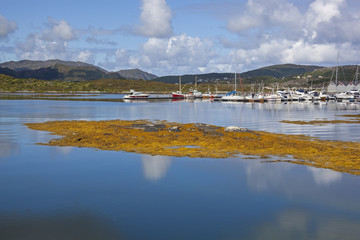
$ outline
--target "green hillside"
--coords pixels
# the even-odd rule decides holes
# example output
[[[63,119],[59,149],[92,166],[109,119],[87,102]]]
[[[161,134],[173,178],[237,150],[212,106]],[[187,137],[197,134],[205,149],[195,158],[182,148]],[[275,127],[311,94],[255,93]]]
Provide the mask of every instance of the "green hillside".
[[[263,76],[267,76],[275,78],[285,78],[293,76],[301,75],[307,72],[311,72],[315,70],[316,69],[320,69],[323,67],[315,66],[300,65],[290,64],[284,64],[280,65],[276,65],[265,67],[258,69],[246,72],[245,72],[241,74],[243,78],[251,78]]]
[[[304,73],[313,71],[317,69],[321,69],[323,67],[315,66],[300,65],[290,64],[284,64],[282,65],[276,65],[265,67],[258,69],[245,72],[240,74],[241,77],[244,84],[249,84],[251,83],[264,81],[265,82],[274,82],[279,81],[284,78],[287,78],[304,74]],[[196,75],[199,83],[206,82],[218,82],[225,83],[230,82],[234,80],[234,73],[208,73],[210,74],[188,75],[182,75],[182,83],[194,83]],[[157,81],[169,83],[177,83],[179,80],[179,76],[162,76],[164,77],[155,78],[154,81]]]
[[[100,79],[92,81],[71,82],[69,81],[60,81],[56,80],[50,81],[34,79],[20,79],[0,74],[0,91],[5,92],[22,92],[26,91],[33,92],[46,92],[53,91],[60,92],[93,91],[110,92],[112,93],[127,92],[131,89],[135,89],[138,91],[170,92],[178,89],[178,85],[162,83],[151,81],[139,80],[117,79]]]
[[[336,80],[336,71],[335,67],[331,67],[333,68],[324,68],[318,69],[314,71],[303,74],[305,75],[309,75],[314,81],[321,82],[328,82],[331,80],[335,82]],[[356,71],[357,67],[356,65],[348,65],[346,66],[339,66],[338,68],[337,81],[347,83],[355,80]]]

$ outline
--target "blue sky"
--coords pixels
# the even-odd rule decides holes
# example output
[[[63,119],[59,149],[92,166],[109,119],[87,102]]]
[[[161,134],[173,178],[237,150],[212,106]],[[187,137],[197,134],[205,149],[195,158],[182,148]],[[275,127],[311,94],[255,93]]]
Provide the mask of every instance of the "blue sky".
[[[203,0],[105,0],[101,1],[69,0],[56,1],[48,0],[1,0],[0,17],[0,62],[23,60],[24,59],[39,60],[56,59],[87,62],[111,71],[135,68],[139,68],[159,76],[191,73],[228,72],[236,71],[241,72],[275,64],[291,63],[312,65],[331,66],[336,64],[337,53],[341,64],[360,64],[360,1],[356,0]]]

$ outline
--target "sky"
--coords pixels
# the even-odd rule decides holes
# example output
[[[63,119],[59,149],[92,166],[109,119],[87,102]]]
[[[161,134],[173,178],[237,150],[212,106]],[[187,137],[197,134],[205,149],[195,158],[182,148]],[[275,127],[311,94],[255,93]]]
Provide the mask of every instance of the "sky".
[[[330,66],[360,63],[360,0],[169,0],[75,0],[54,1],[50,0],[0,0],[0,62],[24,60],[40,60],[57,59],[71,61],[81,61],[99,66],[109,71],[137,68],[161,76],[167,75],[196,74],[216,72],[242,72],[271,65],[288,63],[309,65]]]

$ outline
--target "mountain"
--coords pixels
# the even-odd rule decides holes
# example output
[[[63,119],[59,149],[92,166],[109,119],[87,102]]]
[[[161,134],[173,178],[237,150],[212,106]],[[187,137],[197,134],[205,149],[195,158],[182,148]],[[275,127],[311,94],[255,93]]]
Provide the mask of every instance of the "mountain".
[[[158,77],[157,76],[143,71],[139,69],[122,70],[117,72],[109,72],[97,66],[81,62],[56,60],[37,61],[25,60],[15,62],[15,61],[7,62],[0,64],[0,74],[3,74],[17,78],[33,78],[41,80],[50,80],[73,81],[88,81],[100,79],[136,79],[151,80]]]
[[[250,83],[253,81],[273,79],[275,78],[277,79],[290,77],[294,76],[301,75],[307,72],[311,72],[317,69],[324,68],[319,66],[298,65],[292,64],[283,64],[281,65],[274,65],[261,68],[254,70],[248,71],[240,74],[241,77],[244,83]],[[182,75],[182,83],[192,83],[195,81],[195,77],[197,77],[199,83],[204,82],[214,82],[218,81],[223,82],[227,82],[234,79],[234,73],[208,73],[210,74],[188,75]],[[177,83],[179,80],[179,76],[164,76],[152,80],[168,83]]]
[[[139,69],[130,69],[128,70],[121,70],[116,73],[118,73],[122,76],[129,79],[139,79],[148,80],[152,80],[158,77],[156,75],[145,72]]]
[[[34,70],[42,68],[54,67],[56,65],[62,65],[75,68],[78,67],[93,67],[97,68],[102,71],[107,72],[106,70],[100,68],[93,65],[82,62],[66,61],[64,61],[56,59],[51,59],[53,60],[39,61],[27,60],[15,61],[11,61],[3,63],[0,64],[0,67],[4,68],[8,68],[16,71],[27,70]]]
[[[4,74],[18,78],[33,78],[43,80],[52,80],[75,81],[82,81],[93,80],[101,78],[109,73],[102,68],[85,63],[81,62],[55,60],[39,61],[23,60],[21,61],[12,61],[0,64],[0,73]]]
[[[264,76],[268,76],[276,78],[285,78],[294,76],[301,75],[307,72],[311,72],[317,69],[324,68],[319,66],[303,65],[287,64],[283,64],[281,65],[274,65],[261,68],[242,73],[241,72],[241,76],[244,78],[251,78]]]
[[[81,62],[68,61],[64,61],[56,60],[38,61],[24,60],[15,62],[13,61],[0,64],[0,73],[17,78],[32,78],[42,80],[80,81],[90,81],[100,79],[137,79],[150,80],[167,83],[178,83],[180,76],[166,76],[160,77],[143,71],[139,69],[134,69],[122,70],[115,72],[109,72],[97,66]],[[323,67],[315,66],[300,65],[290,64],[277,65],[269,66],[241,73],[240,75],[244,83],[251,83],[261,81],[265,82],[299,75],[321,69]],[[222,82],[224,83],[233,81],[234,73],[207,73],[209,74],[189,75],[182,75],[182,83],[194,83],[197,76],[198,83],[209,82]]]

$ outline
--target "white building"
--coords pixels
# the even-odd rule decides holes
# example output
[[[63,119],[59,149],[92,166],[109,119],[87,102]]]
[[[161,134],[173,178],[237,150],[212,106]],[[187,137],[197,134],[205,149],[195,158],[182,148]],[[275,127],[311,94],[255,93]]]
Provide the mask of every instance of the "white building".
[[[347,85],[346,86],[346,92],[350,92],[350,91],[355,89],[355,84],[354,86],[353,82],[351,82]]]
[[[335,93],[337,90],[337,88],[335,83],[331,81],[327,88],[327,92],[330,93]]]
[[[360,90],[360,82],[356,85],[355,86],[355,90]]]
[[[342,81],[341,83],[337,85],[336,90],[338,92],[346,92],[347,90],[346,86]]]

